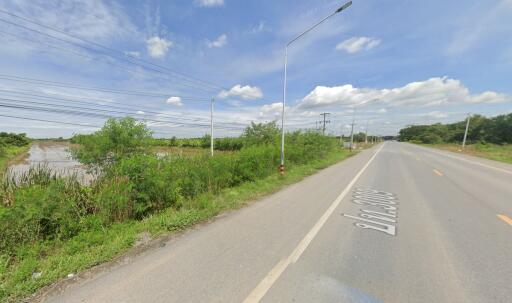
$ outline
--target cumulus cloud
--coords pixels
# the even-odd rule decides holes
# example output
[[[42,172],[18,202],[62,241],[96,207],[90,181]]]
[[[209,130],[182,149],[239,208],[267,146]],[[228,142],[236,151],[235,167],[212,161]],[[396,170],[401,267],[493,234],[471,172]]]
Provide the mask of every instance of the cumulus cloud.
[[[195,5],[202,7],[210,7],[223,6],[224,4],[224,0],[196,0],[194,1]]]
[[[394,106],[416,106],[423,107],[444,105],[451,104],[474,103],[499,103],[512,102],[512,96],[489,91],[478,94],[471,94],[468,88],[463,85],[459,80],[435,77],[424,81],[410,83],[402,87],[387,89],[357,88],[349,84],[341,86],[333,87],[318,86],[311,92],[299,103],[299,107],[306,108],[311,108],[334,105],[340,105],[354,107],[372,103]]]
[[[282,110],[282,102],[275,102],[277,103],[267,104],[263,105],[260,109],[260,110],[259,114],[260,118],[273,119],[275,119],[281,116]]]
[[[221,48],[227,44],[227,35],[225,34],[221,34],[216,40],[212,41],[207,41],[207,46],[210,48]]]
[[[164,57],[167,53],[169,49],[173,44],[173,42],[157,36],[153,36],[155,37],[152,37],[146,41],[147,45],[147,49],[150,56],[154,58],[160,58]]]
[[[336,47],[336,49],[344,51],[350,54],[356,53],[362,51],[367,51],[372,49],[378,46],[382,41],[379,39],[367,37],[353,37],[340,43]]]
[[[183,104],[181,98],[176,96],[174,96],[169,98],[168,98],[166,102],[168,104],[176,106],[182,106]]]
[[[219,97],[225,99],[225,98],[234,97],[239,97],[246,100],[254,100],[259,99],[263,97],[263,93],[259,87],[252,87],[248,85],[246,86],[236,85],[233,87],[228,91],[224,90],[220,92]]]

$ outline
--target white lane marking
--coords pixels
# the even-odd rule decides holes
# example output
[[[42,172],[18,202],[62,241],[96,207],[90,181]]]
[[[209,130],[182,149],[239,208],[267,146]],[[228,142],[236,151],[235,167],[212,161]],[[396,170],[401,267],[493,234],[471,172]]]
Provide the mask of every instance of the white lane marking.
[[[484,167],[491,169],[492,169],[506,173],[512,175],[512,171],[511,171],[504,169],[485,164],[470,160],[460,157],[436,151],[430,148],[415,146],[431,152],[434,153],[448,157],[456,159]]]
[[[271,270],[248,296],[242,303],[256,303],[261,300],[290,264],[296,263],[297,261],[309,245],[326,222],[360,177],[382,149],[386,143],[383,144],[368,161],[336,199],[333,202],[326,211],[315,224],[312,229],[308,232],[291,254],[287,258],[282,260]]]

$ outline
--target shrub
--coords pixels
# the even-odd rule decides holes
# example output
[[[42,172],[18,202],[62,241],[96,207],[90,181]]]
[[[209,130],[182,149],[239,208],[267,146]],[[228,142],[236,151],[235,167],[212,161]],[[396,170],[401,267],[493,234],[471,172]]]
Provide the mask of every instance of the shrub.
[[[109,120],[101,131],[89,136],[74,136],[75,140],[83,145],[76,153],[87,163],[101,165],[101,175],[89,186],[81,185],[75,176],[67,179],[58,177],[46,167],[35,167],[25,174],[4,180],[0,189],[0,250],[15,255],[16,247],[45,241],[70,239],[81,232],[129,220],[139,220],[151,214],[171,207],[177,209],[186,205],[194,210],[191,203],[184,204],[185,200],[192,200],[204,193],[215,194],[226,188],[263,178],[276,173],[280,158],[279,137],[279,130],[275,124],[252,124],[240,138],[226,138],[217,140],[219,148],[238,151],[230,153],[220,153],[212,157],[206,155],[161,157],[145,152],[144,143],[149,136],[147,129],[131,120]],[[286,155],[287,167],[298,165],[321,159],[337,148],[337,140],[314,132],[296,132],[287,135]],[[175,139],[179,144],[197,146],[201,144],[201,139]],[[150,140],[150,144],[158,144]]]
[[[139,219],[150,213],[172,206],[176,206],[180,201],[180,189],[177,185],[177,182],[172,180],[172,173],[168,158],[160,159],[153,155],[133,155],[133,156],[119,160],[119,162],[107,172],[106,179],[126,178],[129,183],[128,187],[130,187],[129,195],[133,203],[133,217]]]
[[[90,202],[90,190],[80,185],[74,178],[63,179],[52,176],[48,178],[44,168],[40,168],[40,173],[33,172],[26,174],[34,179],[26,176],[15,184],[4,184],[2,197],[10,196],[10,206],[0,206],[0,250],[10,252],[19,245],[34,242],[39,240],[60,239],[69,239],[80,231],[80,219],[94,209]]]
[[[143,153],[146,151],[151,139],[151,132],[144,123],[135,122],[136,120],[128,117],[119,120],[111,118],[105,124],[101,130],[91,135],[85,135],[75,136],[73,142],[80,144],[80,148],[72,148],[73,156],[78,159],[83,163],[97,165],[104,165],[112,163],[126,156]]]

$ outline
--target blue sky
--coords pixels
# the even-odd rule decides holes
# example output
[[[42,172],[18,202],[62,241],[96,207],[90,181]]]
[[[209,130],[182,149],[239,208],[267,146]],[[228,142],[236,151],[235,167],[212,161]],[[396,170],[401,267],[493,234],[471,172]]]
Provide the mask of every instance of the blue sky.
[[[158,136],[199,136],[209,131],[209,99],[215,97],[215,115],[218,135],[235,135],[250,121],[261,122],[279,119],[282,97],[284,45],[296,35],[340,6],[344,1],[232,0],[144,1],[68,0],[57,1],[0,0],[0,64],[2,68],[0,74],[0,127],[2,131],[25,132],[34,137],[54,137],[94,131],[105,119],[102,115],[128,113],[146,121]],[[290,47],[287,129],[314,128],[322,112],[332,112],[328,132],[347,134],[354,110],[359,130],[368,124],[370,134],[394,134],[404,125],[462,120],[467,112],[494,115],[512,112],[512,21],[512,0],[467,1],[406,1],[355,0],[352,7],[331,19]],[[41,24],[89,41],[78,40],[41,26]],[[98,108],[94,114],[72,115],[71,111],[92,112],[83,108]],[[142,95],[124,94],[128,91],[146,92]],[[139,60],[153,64],[144,69]],[[13,81],[14,76],[33,80]],[[70,124],[60,124],[35,120],[58,121]],[[94,43],[100,44],[115,52],[99,48]],[[57,83],[34,83],[34,79]],[[23,120],[6,116],[22,117],[34,120]],[[117,92],[108,92],[97,88],[106,88]]]

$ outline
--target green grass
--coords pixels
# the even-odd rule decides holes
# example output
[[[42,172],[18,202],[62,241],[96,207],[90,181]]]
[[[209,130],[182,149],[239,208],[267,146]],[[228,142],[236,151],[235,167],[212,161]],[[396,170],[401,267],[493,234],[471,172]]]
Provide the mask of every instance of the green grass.
[[[428,146],[435,147],[441,149],[448,150],[454,152],[462,153],[474,156],[476,156],[488,159],[512,164],[512,144],[505,145],[485,144],[477,144],[467,145],[463,151],[459,144],[433,144],[431,145],[425,145]]]
[[[0,177],[2,176],[4,172],[7,168],[10,163],[18,157],[19,157],[28,151],[30,147],[30,145],[19,147],[9,145],[5,147],[3,151],[3,155],[0,155]]]
[[[342,150],[333,152],[321,160],[315,161],[305,165],[297,166],[287,172],[284,177],[277,174],[257,181],[245,183],[239,186],[223,190],[217,195],[203,194],[192,200],[185,201],[180,209],[169,208],[160,213],[154,214],[140,221],[131,220],[115,224],[105,229],[97,229],[81,233],[67,241],[48,241],[19,247],[16,261],[0,255],[0,302],[19,302],[23,298],[35,292],[42,287],[53,283],[72,273],[76,273],[113,259],[128,251],[134,244],[142,233],[149,232],[153,238],[174,233],[209,219],[225,211],[240,208],[254,200],[277,191],[287,185],[297,182],[321,169],[343,160],[352,155],[349,151]],[[41,277],[37,279],[31,278],[34,272],[42,272]]]

